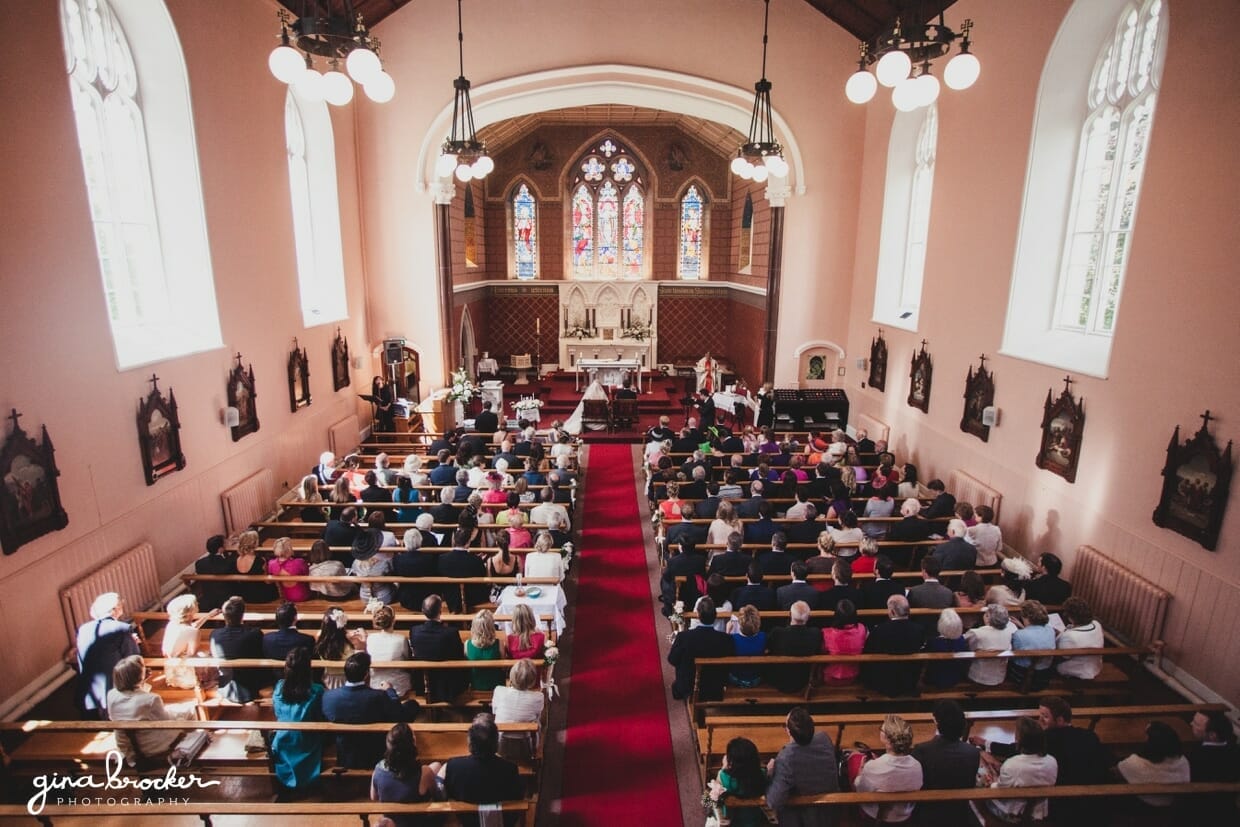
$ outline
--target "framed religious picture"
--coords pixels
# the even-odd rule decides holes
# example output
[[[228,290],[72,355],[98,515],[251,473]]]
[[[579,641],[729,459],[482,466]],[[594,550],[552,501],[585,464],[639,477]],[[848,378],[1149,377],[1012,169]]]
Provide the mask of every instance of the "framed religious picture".
[[[157,387],[158,377],[153,374],[151,378],[152,390],[145,399],[140,400],[137,415],[137,427],[144,472],[147,485],[152,485],[162,477],[186,467],[186,460],[181,448],[179,432],[180,426],[175,397],[171,389],[166,400]]]
[[[338,327],[332,346],[331,357],[333,384],[334,392],[350,386],[349,350],[347,341]]]
[[[877,335],[872,341],[871,346],[868,382],[869,386],[885,393],[885,384],[887,365],[887,346],[880,328]]]
[[[979,357],[980,365],[975,373],[971,365],[968,370],[964,395],[964,409],[959,429],[980,438],[984,442],[988,441],[990,428],[983,420],[983,411],[993,405],[995,391],[993,373],[986,370],[985,366],[986,358],[984,354]]]
[[[1167,449],[1167,459],[1162,474],[1164,478],[1160,502],[1153,513],[1153,523],[1189,537],[1210,551],[1216,548],[1228,498],[1233,469],[1232,442],[1228,442],[1225,450],[1220,451],[1214,438],[1207,430],[1208,423],[1212,418],[1208,410],[1202,415],[1203,425],[1193,437],[1181,445],[1179,441],[1179,425],[1175,429]]]
[[[928,413],[932,376],[932,360],[926,349],[926,341],[922,340],[920,350],[913,355],[910,371],[910,389],[907,402],[910,406],[919,409],[924,413]]]
[[[1048,390],[1044,408],[1041,446],[1035,462],[1038,467],[1059,475],[1069,482],[1075,482],[1079,459],[1085,415],[1082,400],[1077,401],[1069,390],[1073,380],[1065,376],[1065,389],[1056,400],[1052,398],[1052,391]]]
[[[308,353],[305,348],[298,348],[298,343],[295,337],[294,347],[289,357],[288,364],[288,380],[291,412],[295,412],[300,408],[309,406],[312,400],[310,391]]]
[[[254,372],[251,364],[248,371],[241,364],[242,358],[240,352],[235,357],[236,365],[229,375],[227,391],[227,404],[238,411],[238,424],[232,427],[232,438],[234,442],[260,429],[256,408],[256,398]]]
[[[59,472],[54,461],[54,449],[46,427],[42,427],[41,442],[37,443],[26,434],[19,424],[20,413],[13,408],[8,418],[12,420],[12,428],[0,451],[0,547],[6,555],[16,552],[19,547],[45,534],[65,528],[69,518],[61,503],[57,479]]]

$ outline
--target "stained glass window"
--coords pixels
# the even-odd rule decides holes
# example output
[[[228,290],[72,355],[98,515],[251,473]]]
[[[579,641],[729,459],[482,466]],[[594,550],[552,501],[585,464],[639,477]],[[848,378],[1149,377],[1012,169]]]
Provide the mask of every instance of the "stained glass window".
[[[628,150],[610,137],[592,146],[576,167],[580,171],[569,187],[571,210],[569,263],[572,276],[582,278],[641,277],[644,271],[645,219],[644,185],[641,168]]]
[[[702,241],[704,222],[704,202],[695,185],[691,185],[681,201],[679,237],[679,257],[678,276],[683,279],[697,279],[702,277]]]
[[[753,202],[751,194],[746,194],[742,214],[740,234],[740,243],[738,259],[738,270],[745,271],[752,266],[752,235],[753,213]]]
[[[476,226],[476,213],[474,201],[472,194],[473,187],[467,184],[465,188],[463,226],[465,263],[467,268],[477,268]]]
[[[642,260],[644,233],[644,200],[639,186],[631,185],[626,193],[623,202],[623,242],[622,263],[627,275],[640,275]]]
[[[1166,32],[1162,0],[1149,0],[1139,11],[1130,7],[1121,14],[1115,28],[1101,48],[1086,98],[1090,111],[1082,130],[1067,233],[1065,238],[1055,322],[1057,329],[1110,336],[1114,331],[1115,322],[1157,95],[1157,78],[1154,71]]]
[[[521,184],[514,195],[512,204],[513,210],[513,238],[516,268],[516,277],[520,279],[532,279],[537,277],[537,241],[536,218],[536,201],[525,184]]]

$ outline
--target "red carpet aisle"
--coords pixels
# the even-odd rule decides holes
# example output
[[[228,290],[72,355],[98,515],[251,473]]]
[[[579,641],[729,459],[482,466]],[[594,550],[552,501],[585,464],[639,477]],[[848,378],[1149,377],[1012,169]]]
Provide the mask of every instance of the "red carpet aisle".
[[[635,824],[650,827],[682,824],[659,656],[651,610],[651,598],[637,505],[631,445],[597,444],[589,447],[587,493],[584,500],[582,551],[579,559],[572,670],[565,752],[561,822],[566,825]]]

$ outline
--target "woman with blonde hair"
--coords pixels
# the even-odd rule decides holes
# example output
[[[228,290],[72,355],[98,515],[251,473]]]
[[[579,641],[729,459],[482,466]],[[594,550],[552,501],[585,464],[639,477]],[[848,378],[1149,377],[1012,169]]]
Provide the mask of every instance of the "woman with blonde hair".
[[[680,484],[676,482],[666,482],[665,487],[665,497],[658,506],[665,524],[671,524],[680,520],[680,508],[683,502],[680,498]]]
[[[273,546],[273,557],[266,565],[267,573],[273,576],[309,576],[309,568],[306,560],[295,556],[292,541],[288,536],[275,539]],[[282,599],[294,603],[302,602],[309,599],[311,595],[309,584],[303,581],[279,583],[278,587]]]
[[[305,503],[323,503],[323,498],[319,489],[318,476],[311,474],[303,477],[298,488],[298,499]],[[300,519],[304,522],[322,522],[326,520],[326,510],[320,505],[308,505],[301,508]]]
[[[706,543],[710,545],[726,545],[728,536],[735,531],[743,534],[743,525],[740,519],[736,514],[734,505],[731,501],[723,500],[719,504],[716,516],[708,528]],[[720,549],[715,553],[723,553]]]
[[[234,573],[242,575],[266,575],[265,563],[258,551],[260,539],[258,532],[251,530],[241,532],[237,542],[237,554],[233,559]],[[261,582],[235,583],[234,593],[244,599],[247,604],[275,601],[277,592],[274,585]]]
[[[410,660],[411,656],[408,636],[394,631],[395,623],[395,611],[389,606],[385,605],[375,610],[372,616],[373,631],[365,637],[365,649],[374,662]],[[398,668],[372,668],[370,683],[371,688],[382,689],[385,681],[401,698],[411,690],[410,674],[407,670]]]
[[[548,531],[540,530],[534,543],[533,550],[526,554],[523,563],[524,573],[527,578],[554,578],[561,581],[565,573],[563,557],[559,552],[552,550],[552,536]]]
[[[727,630],[733,641],[736,655],[741,656],[763,655],[766,650],[766,635],[761,628],[761,619],[757,608],[750,603],[741,607],[728,623]],[[730,684],[743,687],[754,687],[761,683],[761,672],[756,666],[733,668],[727,677]]]
[[[816,543],[818,554],[806,560],[807,572],[815,574],[831,574],[836,557],[836,544],[829,531],[821,531],[818,536]]]
[[[855,789],[859,792],[899,792],[921,790],[924,778],[922,765],[910,754],[913,743],[913,732],[909,724],[898,715],[887,715],[880,729],[880,738],[885,750],[884,754],[864,765],[855,780]],[[915,804],[910,802],[885,802],[877,804],[860,804],[861,811],[870,818],[881,823],[903,823],[912,816]]]
[[[195,620],[198,609],[197,597],[187,592],[172,599],[167,606],[169,620],[162,639],[161,650],[164,658],[188,658],[200,654],[200,629],[208,620],[221,615],[218,608]],[[165,667],[165,685],[176,688],[195,688],[199,683],[195,669],[191,666],[179,664]]]
[[[509,669],[508,685],[496,685],[493,692],[492,707],[496,723],[535,723],[540,722],[545,704],[545,698],[541,690],[538,668],[529,660],[520,660]],[[514,759],[527,758],[532,755],[535,745],[530,733],[501,733],[499,755]]]
[[[537,621],[529,605],[522,603],[515,607],[512,614],[511,629],[507,637],[507,647],[509,651],[509,657],[513,659],[536,658],[542,653],[547,636],[537,628]]]
[[[497,635],[495,618],[491,611],[485,609],[478,612],[471,622],[470,635],[465,644],[466,660],[477,661],[496,660],[502,658],[504,654],[503,647]],[[471,685],[474,690],[491,691],[504,682],[503,670],[476,668],[471,671]]]
[[[510,516],[507,531],[509,542],[511,548],[529,548],[533,546],[533,539],[529,530],[524,527],[525,519],[524,513],[519,512]]]

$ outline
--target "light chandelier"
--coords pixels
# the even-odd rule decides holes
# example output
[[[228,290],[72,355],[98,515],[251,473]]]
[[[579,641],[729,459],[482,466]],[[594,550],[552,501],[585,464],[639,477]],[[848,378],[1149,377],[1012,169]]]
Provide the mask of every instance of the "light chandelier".
[[[941,13],[937,23],[931,22],[904,30],[898,17],[893,28],[880,34],[870,43],[861,43],[858,71],[848,79],[845,89],[846,96],[854,103],[863,104],[873,99],[879,84],[893,89],[892,102],[898,110],[906,112],[932,104],[940,94],[940,82],[931,72],[931,62],[947,54],[956,40],[960,39],[960,51],[948,61],[943,72],[943,83],[955,90],[967,89],[975,83],[980,73],[980,62],[970,51],[970,31],[974,23],[969,19],[963,20],[959,32],[952,31],[945,23]],[[866,68],[871,64],[876,64],[872,75]]]
[[[444,178],[453,174],[461,182],[485,178],[494,168],[494,162],[488,155],[484,143],[477,140],[470,97],[470,81],[464,76],[463,63],[463,33],[461,9],[461,0],[458,0],[458,29],[459,75],[453,82],[455,92],[453,116],[450,135],[441,147],[441,155],[436,163],[436,174]]]
[[[755,85],[755,95],[747,142],[738,148],[737,157],[732,160],[730,170],[743,179],[763,182],[770,176],[782,177],[788,175],[788,165],[782,155],[782,146],[775,140],[770,95],[772,84],[765,78],[769,23],[769,0],[764,0],[765,6],[761,79]]]
[[[394,80],[383,68],[379,55],[380,41],[370,34],[361,15],[354,13],[352,0],[344,0],[345,18],[332,17],[328,11],[320,12],[317,0],[302,3],[302,15],[295,20],[283,9],[277,13],[281,24],[280,43],[269,55],[268,64],[273,76],[292,86],[299,95],[308,100],[324,100],[336,106],[348,105],[354,94],[352,80],[362,86],[367,97],[378,104],[390,101],[396,92]],[[328,70],[322,74],[314,67],[314,57],[325,58]],[[342,60],[348,73],[340,70]]]

